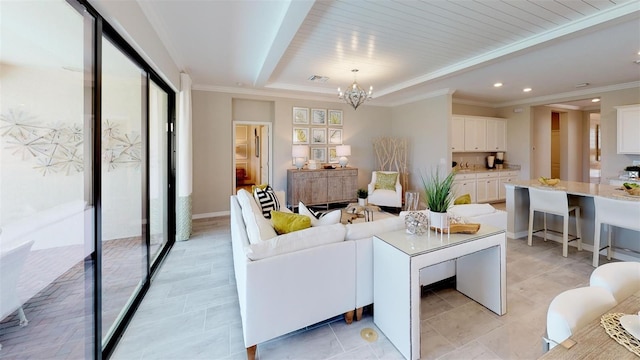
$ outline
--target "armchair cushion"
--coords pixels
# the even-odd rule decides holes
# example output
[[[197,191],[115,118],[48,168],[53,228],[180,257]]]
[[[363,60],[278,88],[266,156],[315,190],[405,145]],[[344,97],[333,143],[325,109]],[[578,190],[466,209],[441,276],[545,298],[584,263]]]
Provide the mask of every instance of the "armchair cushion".
[[[395,190],[395,186],[397,181],[398,173],[385,172],[377,171],[376,174],[376,180],[375,184],[374,189]]]

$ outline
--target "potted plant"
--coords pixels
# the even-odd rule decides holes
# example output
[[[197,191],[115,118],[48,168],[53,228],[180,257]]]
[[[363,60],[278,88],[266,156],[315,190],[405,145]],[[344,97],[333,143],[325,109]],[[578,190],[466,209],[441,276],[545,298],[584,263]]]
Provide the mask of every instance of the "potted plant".
[[[367,205],[368,190],[361,188],[357,190],[358,203],[360,206],[364,206]]]
[[[423,187],[428,209],[430,210],[430,218],[431,226],[433,227],[447,229],[449,224],[447,215],[447,211],[453,200],[453,196],[452,189],[455,176],[455,172],[451,171],[445,177],[441,174],[439,169],[434,170],[426,177],[422,176]]]

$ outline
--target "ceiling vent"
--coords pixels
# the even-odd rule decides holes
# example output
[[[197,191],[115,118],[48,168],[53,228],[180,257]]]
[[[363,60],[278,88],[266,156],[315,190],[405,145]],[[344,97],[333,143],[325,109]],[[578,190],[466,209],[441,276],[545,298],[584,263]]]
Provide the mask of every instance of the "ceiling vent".
[[[325,76],[315,75],[313,75],[308,78],[309,81],[324,83],[326,83],[329,79],[329,78]]]

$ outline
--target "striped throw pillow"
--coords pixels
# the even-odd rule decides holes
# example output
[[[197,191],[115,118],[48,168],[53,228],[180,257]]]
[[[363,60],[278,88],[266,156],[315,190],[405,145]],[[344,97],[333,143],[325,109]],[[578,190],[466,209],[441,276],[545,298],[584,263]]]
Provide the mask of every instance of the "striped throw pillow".
[[[254,188],[253,194],[256,201],[262,212],[263,216],[267,219],[271,219],[271,210],[280,211],[280,205],[276,195],[274,191],[270,186],[266,186],[263,190],[258,187]]]

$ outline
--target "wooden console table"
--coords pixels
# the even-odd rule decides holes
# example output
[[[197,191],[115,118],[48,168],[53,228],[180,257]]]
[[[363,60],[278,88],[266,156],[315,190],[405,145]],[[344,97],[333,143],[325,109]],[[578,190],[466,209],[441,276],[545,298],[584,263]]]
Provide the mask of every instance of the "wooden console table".
[[[292,169],[288,169],[287,174],[287,204],[289,208],[293,209],[298,206],[300,200],[306,205],[328,205],[332,203],[355,202],[357,188],[358,168],[348,168],[324,169],[311,170],[305,169],[300,170]]]

